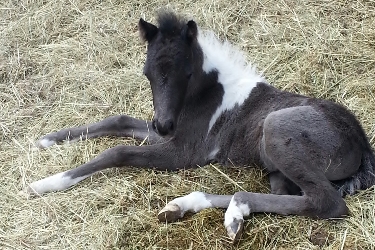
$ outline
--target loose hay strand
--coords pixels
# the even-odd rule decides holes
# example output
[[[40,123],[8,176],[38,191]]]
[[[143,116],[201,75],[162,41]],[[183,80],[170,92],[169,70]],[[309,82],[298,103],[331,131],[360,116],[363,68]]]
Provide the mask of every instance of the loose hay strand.
[[[267,180],[259,169],[238,167],[224,168],[218,165],[210,165],[194,170],[185,170],[174,173],[166,173],[130,168],[114,169],[97,174],[65,192],[48,194],[38,198],[27,200],[16,195],[27,183],[83,164],[108,148],[119,144],[140,145],[132,139],[101,138],[53,147],[46,150],[34,150],[32,144],[42,135],[62,128],[94,122],[109,116],[123,113],[148,120],[153,115],[151,94],[147,81],[142,75],[142,68],[145,58],[145,45],[140,42],[137,30],[137,20],[141,17],[154,22],[156,9],[167,6],[197,21],[202,28],[214,30],[222,39],[227,39],[244,50],[248,58],[273,85],[285,90],[337,101],[354,112],[360,120],[373,146],[375,138],[375,89],[374,85],[375,67],[375,4],[372,0],[334,1],[302,0],[264,1],[257,0],[180,2],[171,4],[167,1],[82,1],[72,0],[50,1],[15,1],[5,0],[0,3],[0,169],[2,174],[0,178],[0,248],[7,249],[234,249],[375,249],[374,187],[346,199],[352,215],[340,221],[315,220],[293,216],[262,214],[251,215],[246,222],[244,236],[239,245],[233,246],[227,243],[223,222],[224,210],[209,209],[175,223],[164,225],[157,222],[156,214],[165,205],[165,201],[197,190],[221,194],[231,194],[242,189],[257,192],[269,192]]]

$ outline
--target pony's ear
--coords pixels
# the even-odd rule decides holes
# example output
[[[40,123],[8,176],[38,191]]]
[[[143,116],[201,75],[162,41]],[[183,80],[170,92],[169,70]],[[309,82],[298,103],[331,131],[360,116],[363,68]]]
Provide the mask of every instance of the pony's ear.
[[[141,18],[140,19],[138,25],[138,29],[140,33],[140,37],[141,37],[143,41],[145,41],[149,42],[154,38],[158,31],[158,28],[154,25],[145,21]]]
[[[185,33],[185,37],[189,43],[193,42],[197,37],[198,31],[197,25],[193,20],[189,20],[186,26]]]

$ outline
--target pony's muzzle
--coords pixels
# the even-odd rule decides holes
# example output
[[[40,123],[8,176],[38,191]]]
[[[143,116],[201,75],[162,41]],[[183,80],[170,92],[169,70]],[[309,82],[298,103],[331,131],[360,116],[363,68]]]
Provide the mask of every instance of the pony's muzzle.
[[[155,132],[161,136],[165,136],[172,135],[174,132],[175,127],[172,119],[170,119],[163,121],[159,121],[158,119],[154,119],[152,123],[152,127]]]

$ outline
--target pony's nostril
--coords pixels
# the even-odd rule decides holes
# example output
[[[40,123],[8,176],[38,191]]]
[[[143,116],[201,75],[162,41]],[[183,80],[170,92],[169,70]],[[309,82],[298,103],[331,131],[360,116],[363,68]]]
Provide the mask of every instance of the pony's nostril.
[[[152,128],[155,132],[156,130],[156,122],[154,119],[152,122]]]
[[[168,127],[167,127],[169,131],[173,131],[174,129],[174,125],[172,121],[169,121],[168,123]]]

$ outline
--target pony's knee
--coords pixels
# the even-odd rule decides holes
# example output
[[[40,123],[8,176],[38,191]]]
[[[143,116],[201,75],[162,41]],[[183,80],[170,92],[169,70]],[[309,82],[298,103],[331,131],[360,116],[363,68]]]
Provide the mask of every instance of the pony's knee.
[[[233,202],[237,204],[235,205],[239,205],[246,204],[248,201],[248,197],[247,199],[248,193],[244,191],[239,191],[237,192],[233,195],[231,203]]]

